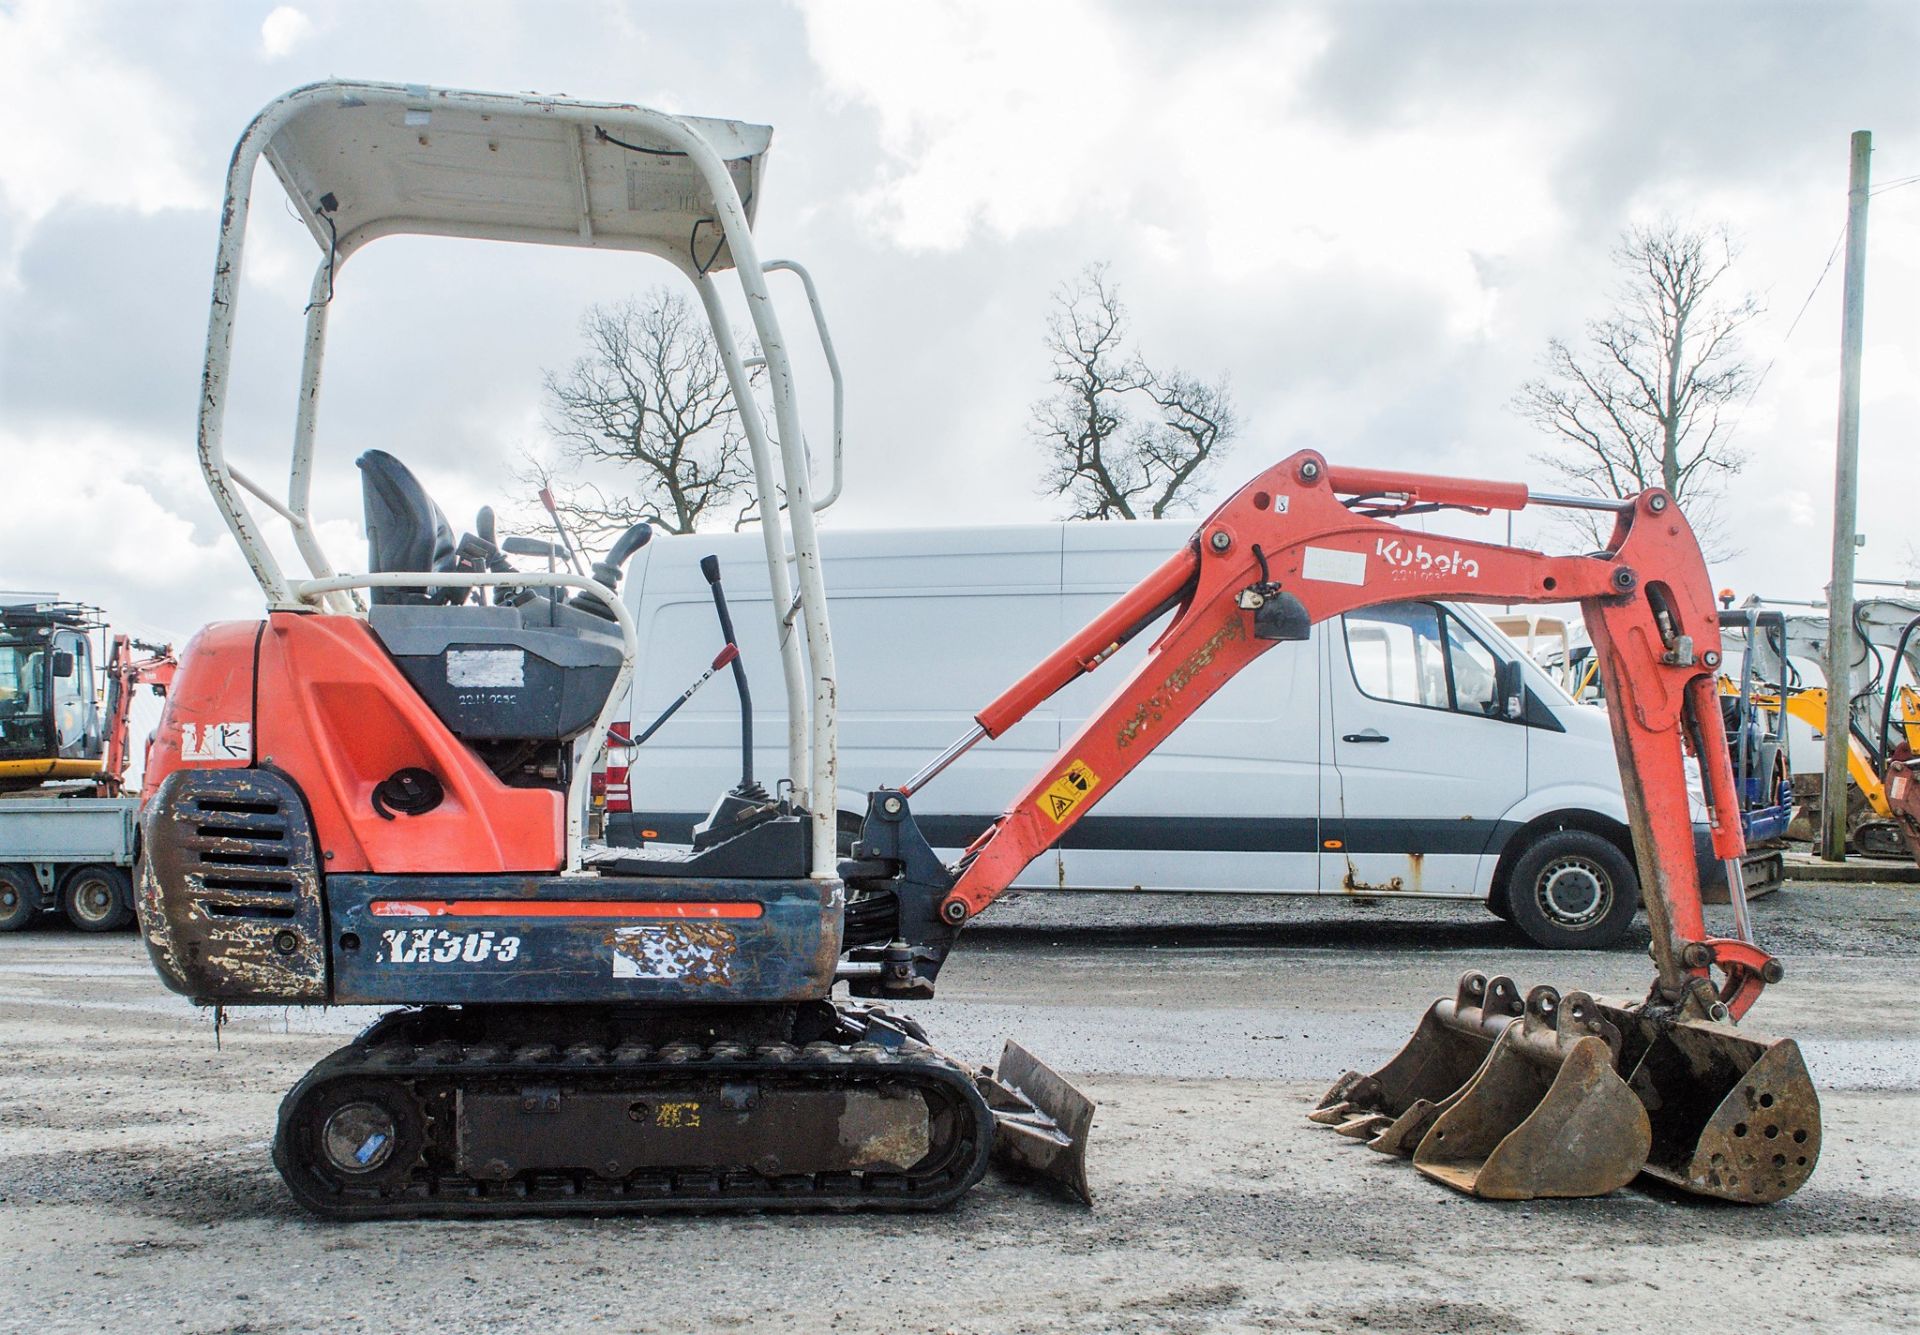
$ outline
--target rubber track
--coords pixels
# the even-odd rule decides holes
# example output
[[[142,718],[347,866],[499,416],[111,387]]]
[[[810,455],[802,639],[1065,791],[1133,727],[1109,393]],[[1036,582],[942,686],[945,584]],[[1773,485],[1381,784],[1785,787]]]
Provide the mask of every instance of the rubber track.
[[[744,1045],[735,1043],[601,1046],[594,1044],[457,1042],[448,1038],[422,1046],[401,1042],[355,1043],[324,1058],[283,1100],[272,1157],[295,1197],[312,1212],[334,1219],[778,1210],[931,1210],[951,1205],[984,1175],[993,1138],[993,1116],[968,1073],[936,1050],[909,1039],[893,1051],[870,1042]],[[805,1085],[909,1082],[925,1092],[937,1127],[943,1111],[952,1134],[912,1171],[823,1173],[772,1178],[750,1170],[639,1170],[617,1181],[583,1170],[529,1172],[507,1182],[484,1181],[454,1172],[451,1118],[428,1115],[426,1144],[408,1173],[374,1190],[363,1184],[345,1191],[311,1162],[312,1122],[300,1116],[303,1106],[338,1084],[402,1086],[415,1107],[451,1107],[450,1089],[535,1083],[581,1089],[612,1088],[644,1096],[651,1080],[676,1088],[706,1076]]]

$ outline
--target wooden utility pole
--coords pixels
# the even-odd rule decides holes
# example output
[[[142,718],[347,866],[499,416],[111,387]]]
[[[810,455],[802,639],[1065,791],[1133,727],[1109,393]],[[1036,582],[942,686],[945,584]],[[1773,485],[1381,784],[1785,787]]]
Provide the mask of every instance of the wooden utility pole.
[[[1822,804],[1824,823],[1823,857],[1829,861],[1845,861],[1847,839],[1847,769],[1851,716],[1849,671],[1854,656],[1855,632],[1853,628],[1860,388],[1864,314],[1867,215],[1870,171],[1871,131],[1857,131],[1852,135],[1843,309],[1841,381],[1836,456],[1836,479],[1826,672],[1828,689],[1824,741]]]

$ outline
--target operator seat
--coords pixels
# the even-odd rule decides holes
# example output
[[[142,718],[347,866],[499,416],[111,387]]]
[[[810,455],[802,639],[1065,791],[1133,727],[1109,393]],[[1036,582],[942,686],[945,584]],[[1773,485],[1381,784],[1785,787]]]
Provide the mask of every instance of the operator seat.
[[[412,572],[446,572],[457,568],[454,535],[444,514],[407,466],[384,450],[367,450],[355,462],[362,472],[363,507],[369,552],[368,570],[373,573]],[[374,588],[369,592],[374,605],[429,605],[461,603],[468,592],[462,588]]]
[[[610,693],[625,654],[617,626],[605,618],[524,590],[511,602],[493,605],[466,602],[469,589],[374,589],[368,625],[417,692],[456,736],[471,743],[562,742],[591,726]],[[444,514],[405,465],[385,451],[369,450],[359,456],[371,571],[444,572],[458,569],[455,542]]]

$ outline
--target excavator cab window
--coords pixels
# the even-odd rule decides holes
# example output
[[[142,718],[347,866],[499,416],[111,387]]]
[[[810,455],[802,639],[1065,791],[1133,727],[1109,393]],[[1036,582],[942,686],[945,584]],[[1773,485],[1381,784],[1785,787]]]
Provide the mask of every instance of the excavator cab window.
[[[45,649],[43,644],[17,641],[0,645],[0,759],[41,759],[49,754],[45,672]]]

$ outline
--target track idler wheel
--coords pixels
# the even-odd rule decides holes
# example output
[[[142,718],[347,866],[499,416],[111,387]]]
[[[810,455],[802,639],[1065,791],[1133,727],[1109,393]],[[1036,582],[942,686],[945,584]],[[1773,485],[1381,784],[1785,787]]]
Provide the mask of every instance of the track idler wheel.
[[[1505,1030],[1482,1067],[1421,1139],[1412,1159],[1419,1172],[1457,1190],[1492,1200],[1601,1196],[1628,1184],[1646,1165],[1652,1138],[1647,1110],[1614,1068],[1622,1037],[1589,995],[1575,991],[1562,998],[1553,988],[1536,986],[1528,996],[1525,1016]]]
[[[300,1098],[305,1082],[288,1095],[282,1106],[280,1130],[272,1148],[276,1166],[303,1201],[372,1199],[406,1180],[420,1159],[427,1140],[425,1120],[419,1107],[403,1088],[383,1080],[339,1081],[310,1101]]]

